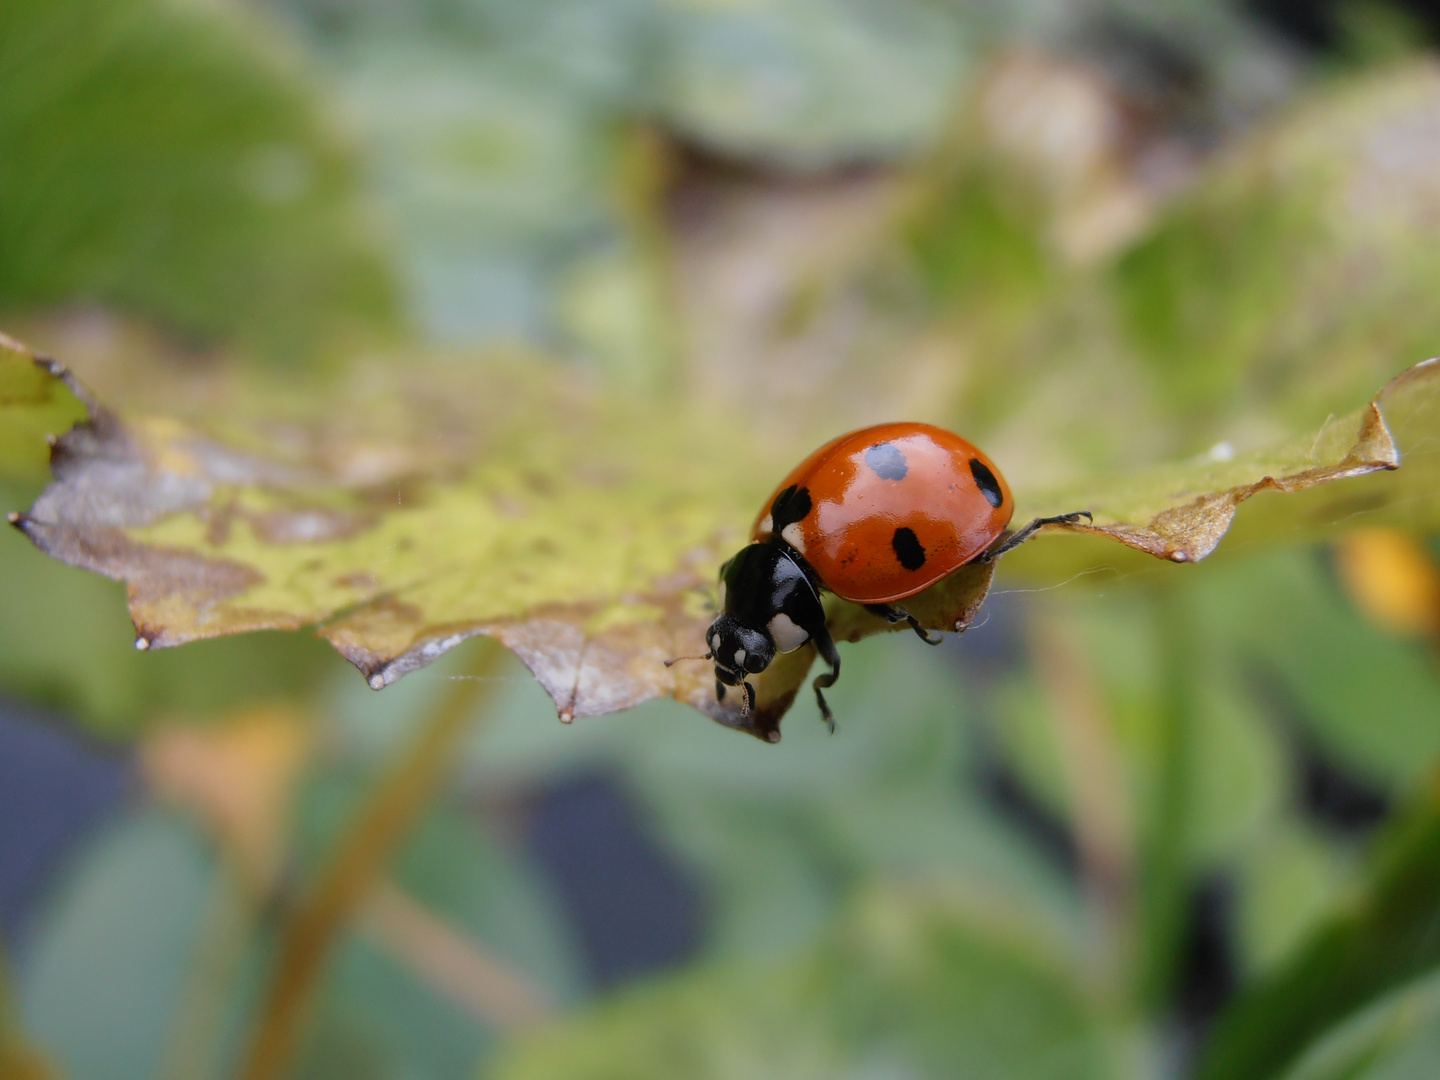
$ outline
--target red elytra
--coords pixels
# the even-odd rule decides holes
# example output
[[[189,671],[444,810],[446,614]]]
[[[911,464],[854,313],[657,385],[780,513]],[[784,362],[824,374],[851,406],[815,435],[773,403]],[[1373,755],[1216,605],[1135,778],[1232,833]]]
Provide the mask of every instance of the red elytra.
[[[720,610],[706,633],[707,652],[693,659],[714,660],[717,699],[724,703],[731,688],[740,695],[738,725],[771,742],[780,739],[773,715],[755,717],[756,689],[749,679],[767,670],[775,656],[811,645],[829,670],[811,681],[821,714],[833,731],[833,716],[823,694],[839,677],[841,658],[829,630],[822,594],[826,589],[894,624],[905,623],[930,645],[942,640],[896,601],[915,595],[968,562],[995,559],[1048,525],[1074,525],[1090,516],[1088,510],[1037,519],[1002,539],[1014,511],[1011,493],[992,462],[966,439],[933,426],[911,422],[879,425],[844,435],[820,448],[790,473],[767,502],[754,525],[751,541],[720,568]]]
[[[784,515],[788,506],[796,520],[782,523],[781,538],[802,555],[827,588],[843,599],[864,604],[886,604],[916,594],[981,554],[1004,532],[1015,510],[1010,490],[992,461],[970,442],[946,430],[917,422],[879,424],[838,437],[811,454],[779,484],[754,524],[752,541],[769,542],[774,532],[773,511]]]

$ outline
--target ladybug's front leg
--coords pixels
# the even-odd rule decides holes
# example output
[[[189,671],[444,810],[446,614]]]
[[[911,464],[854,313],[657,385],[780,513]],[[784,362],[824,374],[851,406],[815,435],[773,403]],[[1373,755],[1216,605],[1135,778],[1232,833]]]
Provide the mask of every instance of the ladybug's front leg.
[[[726,696],[726,687],[741,687],[743,694],[743,699],[741,705],[741,715],[745,716],[754,710],[756,697],[753,685],[740,674],[728,670],[716,668],[716,700],[723,703]]]

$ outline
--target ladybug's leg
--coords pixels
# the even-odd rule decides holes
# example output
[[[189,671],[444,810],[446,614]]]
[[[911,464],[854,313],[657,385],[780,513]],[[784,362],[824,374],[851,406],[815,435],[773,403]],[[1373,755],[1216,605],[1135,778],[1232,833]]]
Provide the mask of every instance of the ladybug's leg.
[[[915,617],[907,612],[901,612],[904,619],[915,633],[928,645],[937,646],[943,643],[943,636],[937,633],[932,637],[929,631],[918,622]]]
[[[756,697],[754,687],[742,676],[726,670],[717,670],[716,689],[717,701],[723,702],[725,698],[725,692],[726,686],[739,686],[743,692],[743,700],[741,704],[741,715],[745,716],[754,710]]]
[[[823,719],[833,735],[835,728],[835,720],[822,691],[834,685],[840,672],[840,658],[835,645],[827,629],[822,625],[816,630],[812,631],[812,639],[821,658],[830,666],[831,670],[816,677],[812,683]]]
[[[1086,510],[1049,517],[1037,518],[1005,539],[996,546],[982,553],[974,561],[984,563],[992,561],[1023,543],[1044,526],[1054,524],[1076,524],[1082,519],[1089,521],[1093,520],[1091,513]]]
[[[922,626],[914,616],[904,610],[889,604],[865,605],[865,609],[871,613],[886,620],[891,623],[906,622],[913,631],[927,644],[934,646],[941,644],[943,640],[943,636],[937,635],[932,638],[926,628]]]

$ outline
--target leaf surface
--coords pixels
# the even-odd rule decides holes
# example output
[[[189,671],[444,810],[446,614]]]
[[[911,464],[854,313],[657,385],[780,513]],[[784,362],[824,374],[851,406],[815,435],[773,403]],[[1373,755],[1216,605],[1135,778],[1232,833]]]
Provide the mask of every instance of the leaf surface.
[[[36,361],[23,346],[0,333],[0,480],[22,481],[45,480],[48,459],[47,440],[66,431],[89,415],[86,406],[61,379],[55,377],[42,362]]]
[[[1386,416],[1393,410],[1401,420],[1406,442],[1424,454],[1420,471],[1434,492],[1433,437],[1424,427],[1440,414],[1440,359],[1431,359],[1406,371],[1387,384],[1370,404],[1349,416],[1328,419],[1315,435],[1247,455],[1236,455],[1224,444],[1198,459],[1071,486],[1061,493],[1037,495],[1037,512],[1043,516],[1081,507],[1094,511],[1095,523],[1070,526],[1073,531],[1102,535],[1148,554],[1178,562],[1196,562],[1210,555],[1229,529],[1240,504],[1265,491],[1295,493],[1334,481],[1400,468],[1402,449]]]
[[[702,651],[715,568],[744,540],[742,531],[774,472],[772,457],[715,417],[655,402],[610,400],[549,364],[498,360],[487,364],[419,363],[405,370],[356,368],[342,384],[305,391],[256,381],[172,407],[173,416],[119,416],[100,406],[58,441],[51,457],[55,481],[16,523],[38,547],[60,560],[125,581],[140,650],[248,631],[313,627],[380,689],[477,633],[495,637],[520,656],[554,700],[563,720],[618,711],[659,695],[671,695],[725,724],[773,741],[814,657],[808,647],[781,658],[757,681],[758,708],[742,715],[736,693],[717,703],[708,664],[664,665],[665,659]],[[1400,455],[1383,416],[1393,406],[1433,419],[1440,363],[1412,368],[1358,414],[1325,424],[1319,435],[1269,453],[1222,463],[1206,460],[1099,482],[1090,489],[1017,500],[1021,514],[1090,508],[1096,523],[1074,527],[1174,561],[1197,561],[1212,552],[1242,502],[1262,491],[1290,492],[1396,467]],[[973,564],[907,603],[924,626],[959,632],[972,623],[989,588],[994,566]],[[832,632],[852,642],[892,627],[860,609],[831,599]],[[52,364],[46,376],[81,401],[89,398],[71,374]]]

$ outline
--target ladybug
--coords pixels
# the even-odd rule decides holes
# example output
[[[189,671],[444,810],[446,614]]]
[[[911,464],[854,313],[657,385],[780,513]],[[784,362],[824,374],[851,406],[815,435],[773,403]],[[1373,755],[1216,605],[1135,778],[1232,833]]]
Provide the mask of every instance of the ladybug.
[[[827,628],[821,597],[826,590],[894,623],[905,622],[928,644],[939,644],[900,603],[970,562],[989,562],[1027,539],[1043,526],[1091,518],[1087,511],[1037,519],[1005,537],[1014,507],[1009,488],[990,458],[962,437],[925,423],[897,422],[869,427],[838,437],[811,454],[783,480],[755,520],[750,543],[720,568],[720,612],[707,632],[708,653],[697,659],[714,660],[717,698],[723,702],[727,686],[743,688],[742,715],[754,709],[755,693],[746,677],[765,671],[775,656],[812,643],[830,669],[812,681],[822,716],[833,732],[835,721],[822,692],[837,681],[841,660]]]

